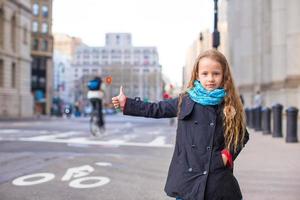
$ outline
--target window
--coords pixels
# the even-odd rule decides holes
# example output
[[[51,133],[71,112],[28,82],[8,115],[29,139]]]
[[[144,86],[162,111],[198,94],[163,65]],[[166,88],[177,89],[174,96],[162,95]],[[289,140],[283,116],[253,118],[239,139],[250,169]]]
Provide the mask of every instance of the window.
[[[89,69],[83,69],[82,72],[84,75],[88,74],[89,73]]]
[[[48,6],[47,5],[43,5],[42,8],[42,13],[43,17],[48,17]]]
[[[33,50],[38,50],[39,46],[39,40],[35,38],[33,41],[33,42],[32,46]]]
[[[116,35],[116,44],[119,45],[120,45],[120,36],[118,35]]]
[[[16,34],[17,28],[16,17],[14,14],[11,19],[11,45],[13,50],[16,50]]]
[[[11,87],[14,88],[16,87],[16,65],[13,61],[11,71]]]
[[[0,87],[4,87],[4,64],[3,60],[0,59]]]
[[[33,15],[38,16],[39,14],[39,7],[38,3],[34,3],[32,9]]]
[[[42,45],[42,49],[43,51],[47,51],[48,49],[48,41],[47,40],[43,40]]]
[[[39,84],[41,87],[45,87],[46,85],[46,79],[44,77],[40,77],[39,80]]]
[[[48,33],[48,24],[45,22],[43,22],[42,25],[42,33]]]
[[[4,37],[4,13],[2,9],[0,7],[0,47],[4,46],[3,45]]]
[[[34,32],[38,32],[38,22],[37,21],[33,21],[32,24],[32,31]]]
[[[32,75],[31,78],[32,87],[37,87],[37,76],[36,75]]]

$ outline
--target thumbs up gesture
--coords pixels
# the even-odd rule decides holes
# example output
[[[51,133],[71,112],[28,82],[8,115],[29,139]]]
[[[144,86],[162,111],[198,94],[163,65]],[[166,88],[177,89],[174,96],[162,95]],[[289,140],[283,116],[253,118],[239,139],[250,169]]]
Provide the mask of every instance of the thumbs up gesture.
[[[123,111],[125,105],[126,99],[126,97],[123,90],[123,89],[122,85],[120,88],[120,92],[119,95],[112,98],[112,102],[115,108],[119,108]]]

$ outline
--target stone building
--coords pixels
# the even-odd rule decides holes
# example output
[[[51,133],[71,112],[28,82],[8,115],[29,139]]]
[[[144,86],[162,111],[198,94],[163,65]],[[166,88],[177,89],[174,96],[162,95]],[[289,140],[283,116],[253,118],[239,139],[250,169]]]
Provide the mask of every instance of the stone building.
[[[31,28],[31,0],[1,0],[0,3],[0,118],[8,118],[31,117],[33,114],[33,101],[30,89],[30,65],[31,61],[30,52],[31,36],[30,38]]]
[[[252,1],[244,0],[226,0],[228,4],[228,20],[230,61],[234,69],[235,79],[240,90],[240,93],[244,95],[246,106],[253,106],[253,97],[256,91],[260,90],[263,96],[265,106],[271,106],[275,103],[282,103],[285,107],[292,106],[300,107],[300,61],[299,57],[300,53],[300,1],[296,0],[288,0],[284,1],[272,0],[256,0]]]

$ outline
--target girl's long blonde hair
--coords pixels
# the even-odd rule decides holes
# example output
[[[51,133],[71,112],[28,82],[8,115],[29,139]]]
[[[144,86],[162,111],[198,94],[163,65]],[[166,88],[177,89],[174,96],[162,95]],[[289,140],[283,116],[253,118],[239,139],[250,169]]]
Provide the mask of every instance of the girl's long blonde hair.
[[[226,108],[235,108],[235,115],[233,116],[228,115],[224,115],[224,123],[223,123],[225,143],[226,148],[230,150],[233,148],[235,152],[238,146],[243,145],[243,141],[245,133],[245,115],[242,102],[238,93],[235,87],[234,83],[228,62],[224,55],[218,51],[214,49],[210,49],[200,54],[196,60],[192,71],[191,78],[187,86],[187,88],[184,92],[180,94],[179,98],[178,109],[178,114],[180,113],[183,95],[186,95],[188,90],[194,87],[194,81],[197,80],[198,76],[199,61],[203,58],[209,58],[220,63],[223,71],[223,75],[222,86],[225,90],[227,94],[224,100],[224,111],[231,110]]]

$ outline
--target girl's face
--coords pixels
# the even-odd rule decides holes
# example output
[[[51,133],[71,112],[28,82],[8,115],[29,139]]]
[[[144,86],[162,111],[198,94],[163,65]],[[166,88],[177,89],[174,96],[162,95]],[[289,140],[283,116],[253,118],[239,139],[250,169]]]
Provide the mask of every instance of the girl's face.
[[[223,71],[220,63],[210,58],[206,57],[202,58],[201,58],[198,64],[198,75],[197,79],[202,85],[206,90],[211,91],[220,87],[221,87],[223,76]]]

